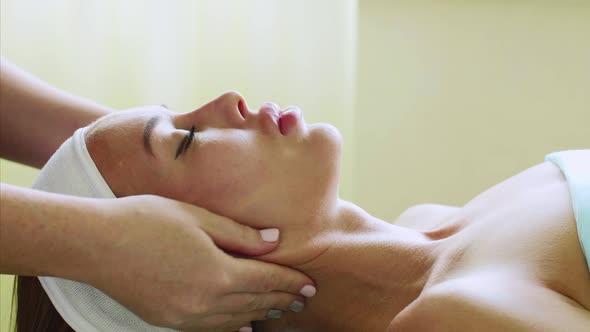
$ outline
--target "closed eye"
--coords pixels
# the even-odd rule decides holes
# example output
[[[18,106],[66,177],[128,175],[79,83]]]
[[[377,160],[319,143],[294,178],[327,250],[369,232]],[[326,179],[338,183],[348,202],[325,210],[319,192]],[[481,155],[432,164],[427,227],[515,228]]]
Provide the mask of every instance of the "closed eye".
[[[190,131],[184,138],[181,142],[176,151],[175,160],[183,154],[188,148],[191,144],[194,138],[195,131],[195,127],[193,124]]]

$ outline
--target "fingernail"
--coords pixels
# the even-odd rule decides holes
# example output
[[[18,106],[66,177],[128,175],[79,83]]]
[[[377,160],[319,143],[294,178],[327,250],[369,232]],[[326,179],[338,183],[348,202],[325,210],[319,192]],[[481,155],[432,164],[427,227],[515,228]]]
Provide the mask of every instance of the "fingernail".
[[[316,293],[316,288],[313,286],[309,285],[305,285],[300,291],[300,294],[306,297],[313,297]]]
[[[237,331],[240,332],[251,332],[253,331],[252,328],[253,327],[242,327]]]
[[[292,311],[297,313],[303,311],[304,307],[304,303],[300,301],[295,300],[290,304],[288,308]]]
[[[272,319],[280,318],[282,315],[282,311],[280,310],[274,309],[270,309],[267,314],[266,317],[267,318],[274,318]]]
[[[268,242],[274,242],[278,241],[279,237],[279,230],[276,228],[269,228],[271,229],[267,229],[261,230],[259,231],[263,241]]]

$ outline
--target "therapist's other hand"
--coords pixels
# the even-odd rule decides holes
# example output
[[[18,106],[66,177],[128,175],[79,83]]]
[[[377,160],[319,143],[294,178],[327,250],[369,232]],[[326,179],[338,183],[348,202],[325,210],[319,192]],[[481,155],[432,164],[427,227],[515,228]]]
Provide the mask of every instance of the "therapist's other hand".
[[[249,327],[252,320],[265,320],[270,309],[274,309],[270,316],[275,316],[278,310],[287,311],[295,301],[300,301],[290,308],[300,308],[305,299],[300,293],[302,289],[315,291],[312,280],[300,272],[281,266],[254,260],[233,257],[221,249],[245,255],[260,255],[268,253],[277,247],[278,234],[276,230],[261,232],[195,206],[152,195],[143,195],[103,201],[107,222],[105,233],[101,231],[90,257],[93,267],[80,279],[100,289],[150,324],[186,331],[236,331],[242,327]]]

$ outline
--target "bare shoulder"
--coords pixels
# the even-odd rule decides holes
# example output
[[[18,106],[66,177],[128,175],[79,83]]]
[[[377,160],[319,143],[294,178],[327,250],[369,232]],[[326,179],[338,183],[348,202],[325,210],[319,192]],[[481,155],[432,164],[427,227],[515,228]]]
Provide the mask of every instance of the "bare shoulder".
[[[435,204],[418,204],[420,205],[415,205],[408,208],[398,217],[394,223],[397,225],[417,229],[430,229],[435,228],[447,219],[447,218],[461,210],[461,208],[457,207]]]
[[[490,278],[469,278],[450,281],[433,287],[424,292],[421,296],[392,320],[387,332],[423,331],[454,332],[480,331],[484,332],[501,331],[511,332],[544,331],[585,331],[590,325],[590,312],[572,300],[546,288],[521,281],[494,280]]]

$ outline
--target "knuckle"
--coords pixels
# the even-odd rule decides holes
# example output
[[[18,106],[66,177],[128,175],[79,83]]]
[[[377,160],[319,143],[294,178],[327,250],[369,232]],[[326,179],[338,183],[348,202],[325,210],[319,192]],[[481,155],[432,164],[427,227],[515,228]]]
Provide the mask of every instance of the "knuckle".
[[[200,317],[204,316],[210,311],[208,306],[207,306],[203,304],[198,304],[194,306],[193,306],[190,311],[187,311],[187,315],[188,314],[194,317]]]
[[[277,273],[276,280],[275,279],[276,285],[281,287],[281,291],[298,293],[301,288],[307,283],[308,283],[307,278],[302,278],[302,275],[298,272],[288,270],[286,273],[282,272],[280,278]]]
[[[238,230],[240,238],[244,242],[248,240],[251,233],[250,232],[250,228],[247,228],[249,227],[243,225],[239,225],[239,230]]]
[[[283,284],[284,284],[285,290],[283,291],[298,293],[305,283],[304,281],[300,281],[300,278],[296,276],[292,277],[290,277],[285,280]]]
[[[275,290],[276,286],[279,285],[280,279],[277,273],[269,273],[265,275],[265,277],[261,280],[262,284],[261,286],[263,290],[264,291],[269,292]]]
[[[216,276],[216,278],[215,283],[217,287],[219,292],[224,293],[233,288],[235,284],[235,279],[231,273],[224,269],[222,269]]]
[[[157,311],[155,319],[153,319],[151,323],[154,325],[171,327],[180,326],[183,324],[183,319],[187,316],[182,312],[184,312],[182,302],[178,300],[176,300],[168,303],[163,309]]]
[[[210,311],[210,306],[206,300],[195,300],[188,297],[187,298],[179,299],[175,305],[169,307],[173,310],[173,317],[177,323],[182,323],[186,320],[198,319],[207,315]]]
[[[211,329],[218,329],[228,325],[228,323],[232,321],[233,317],[232,314],[218,314],[220,315],[215,315],[206,317],[201,320],[201,324],[200,324],[202,328]]]
[[[256,310],[264,308],[264,301],[260,296],[254,294],[250,295],[249,295],[246,301],[246,306],[251,310]]]

